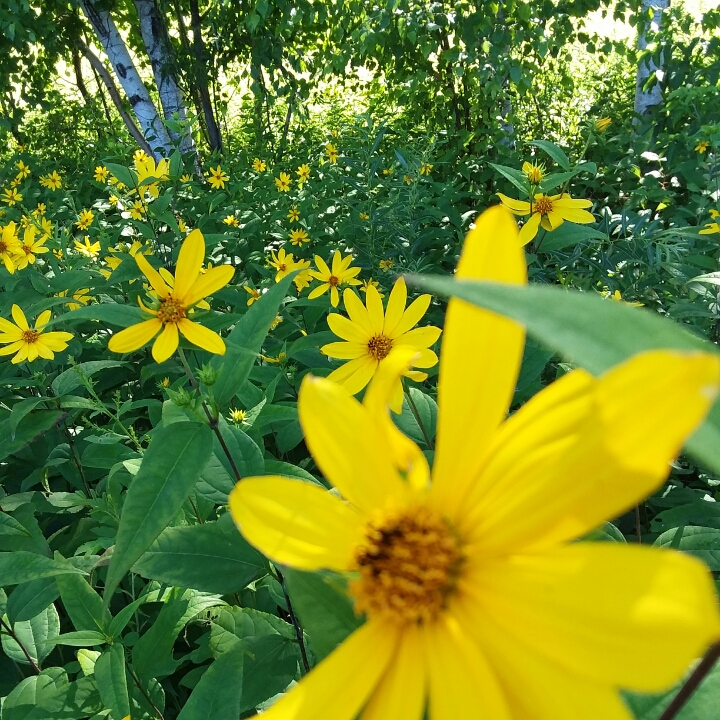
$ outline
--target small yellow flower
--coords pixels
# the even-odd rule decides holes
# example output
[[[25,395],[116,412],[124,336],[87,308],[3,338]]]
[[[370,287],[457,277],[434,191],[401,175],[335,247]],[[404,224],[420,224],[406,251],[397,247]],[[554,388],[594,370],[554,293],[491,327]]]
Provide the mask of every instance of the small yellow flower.
[[[23,198],[22,194],[17,191],[16,189],[11,187],[3,190],[3,195],[2,200],[9,206],[13,206],[17,203],[22,202]]]
[[[37,230],[34,225],[30,225],[24,230],[23,241],[20,247],[21,252],[16,255],[16,265],[18,269],[23,269],[30,264],[34,264],[36,260],[37,255],[49,252],[49,248],[43,246],[48,237],[35,238]]]
[[[299,177],[299,182],[302,184],[308,180],[311,173],[311,168],[307,164],[303,164],[299,166],[296,172]]]
[[[178,228],[180,232],[185,233],[188,231],[188,227],[184,220],[180,217],[176,218],[178,226]]]
[[[45,240],[49,239],[53,233],[53,225],[49,219],[42,217],[39,222],[39,229],[41,232],[41,237]]]
[[[370,278],[363,281],[360,289],[362,292],[367,293],[367,290],[371,287],[375,288],[380,298],[386,297],[380,290],[380,286],[378,281],[377,281]]]
[[[291,179],[289,174],[281,172],[279,178],[274,178],[275,186],[279,192],[285,192],[289,191],[291,183]]]
[[[325,150],[328,157],[329,163],[335,164],[339,157],[339,153],[336,147],[331,143],[327,143]]]
[[[315,255],[315,263],[318,270],[310,272],[314,278],[321,281],[321,285],[313,289],[308,295],[308,299],[315,299],[329,290],[332,307],[337,307],[339,303],[339,293],[338,288],[344,285],[361,285],[361,281],[355,277],[362,271],[360,267],[351,267],[353,256],[349,254],[343,258],[339,250],[334,252],[331,269],[319,255]]]
[[[300,217],[300,213],[298,207],[294,205],[289,211],[287,217],[291,221],[289,222],[294,222],[299,221]]]
[[[136,184],[141,195],[145,192],[149,193],[152,197],[157,198],[160,192],[158,182],[169,180],[169,160],[163,159],[156,164],[154,158],[146,156],[146,157],[134,160],[134,165],[137,176]]]
[[[239,221],[234,214],[230,214],[223,219],[223,223],[229,226],[239,227]]]
[[[76,302],[67,302],[66,307],[70,310],[74,310],[79,308],[84,305],[86,305],[93,299],[89,294],[89,288],[83,288],[75,291],[71,297]],[[68,297],[68,292],[66,289],[56,294],[57,297]]]
[[[360,220],[365,221],[369,220],[370,219],[370,215],[366,213],[362,212],[359,214]]]
[[[622,302],[627,305],[634,307],[640,307],[644,306],[644,303],[638,302],[630,302],[623,300],[621,292],[617,289],[612,293],[608,290],[603,293],[603,297],[611,299],[618,302]]]
[[[52,250],[54,256],[60,261],[63,257],[63,250],[60,248]]]
[[[338,138],[339,136],[339,132],[337,129],[333,129],[331,132],[331,134],[334,138]]]
[[[708,149],[710,145],[711,144],[707,141],[702,140],[698,142],[694,149],[700,154],[705,153]]]
[[[185,173],[181,175],[180,180],[181,183],[187,183],[191,181],[192,179],[192,175],[187,173]]]
[[[123,330],[111,337],[108,347],[112,352],[126,353],[139,349],[156,337],[152,347],[153,358],[159,363],[168,359],[178,347],[180,333],[193,344],[212,353],[223,355],[225,351],[225,343],[217,333],[188,319],[189,311],[204,298],[211,295],[229,283],[234,273],[234,268],[228,264],[216,267],[202,275],[200,271],[205,253],[205,243],[201,232],[196,229],[184,240],[179,253],[173,287],[169,287],[161,275],[140,252],[135,254],[135,261],[148,280],[158,298],[157,307],[149,308],[140,303],[143,310],[154,317]]]
[[[21,180],[29,176],[31,172],[31,170],[28,165],[26,165],[21,159],[16,164],[18,172],[16,177]]]
[[[41,202],[37,206],[33,213],[34,216],[41,216],[45,214],[46,210],[46,204]]]
[[[412,183],[417,182],[417,178],[408,174],[405,174],[403,178],[405,182],[407,185],[411,185]]]
[[[709,210],[711,218],[715,221],[706,224],[703,229],[699,230],[699,234],[707,235],[710,234],[720,233],[720,224],[717,219],[720,218],[720,212],[714,209]]]
[[[431,171],[434,166],[433,164],[428,164],[430,163],[423,162],[420,169],[420,175],[430,175]]]
[[[60,189],[62,186],[62,181],[60,176],[57,171],[53,171],[53,172],[45,176],[40,176],[40,185],[41,185],[53,191]]]
[[[228,182],[230,178],[222,169],[220,165],[215,168],[210,168],[208,180],[214,189],[224,189],[226,182]]]
[[[259,158],[255,158],[252,164],[253,169],[257,172],[264,172],[266,169],[266,163]]]
[[[279,314],[277,314],[275,318],[273,320],[270,325],[270,330],[273,330],[277,328],[279,324],[283,322],[283,317]]]
[[[135,200],[132,206],[129,210],[130,218],[137,220],[142,220],[147,212],[147,205],[141,200]]]
[[[261,294],[258,290],[247,285],[244,285],[243,288],[250,296],[247,301],[247,306],[251,306],[255,302],[261,298]]]
[[[302,244],[310,241],[308,234],[304,229],[300,228],[292,230],[289,234],[289,240],[292,245],[302,246]]]
[[[107,167],[100,165],[95,167],[94,175],[93,176],[95,181],[102,183],[106,182],[109,176],[109,171]]]
[[[69,332],[49,332],[43,334],[43,330],[51,318],[51,310],[46,310],[38,316],[34,327],[30,328],[22,309],[17,305],[13,303],[11,313],[15,324],[0,317],[0,344],[7,344],[0,351],[0,355],[17,354],[10,360],[14,365],[24,361],[32,362],[38,358],[54,360],[54,353],[66,349],[68,343],[74,336]]]
[[[113,256],[107,256],[103,261],[109,269],[103,268],[99,269],[100,274],[107,280],[108,280],[116,268],[121,265],[122,261],[121,259]]]
[[[594,126],[596,130],[601,133],[605,132],[612,123],[611,118],[607,117],[603,117],[596,121]]]
[[[12,180],[9,184],[11,188],[18,188],[22,181],[18,178],[16,176],[16,178]]]
[[[13,221],[2,228],[0,236],[0,258],[10,274],[14,274],[16,267],[16,257],[23,253],[17,235],[17,226]]]
[[[394,170],[390,168],[388,169],[383,169],[382,172],[383,176],[389,176],[393,174]]]
[[[271,258],[267,260],[268,266],[276,269],[275,281],[278,282],[292,272],[296,270],[306,269],[310,267],[310,261],[300,260],[294,260],[292,253],[287,253],[283,248],[276,252],[271,249]]]
[[[164,377],[160,384],[161,384],[161,387],[167,389],[170,385],[170,380],[168,376]]]
[[[83,230],[87,230],[93,222],[94,218],[94,213],[90,210],[82,209],[79,215],[79,220],[75,224],[79,229]]]
[[[133,162],[140,162],[145,160],[149,158],[149,155],[142,149],[137,149],[133,155]]]
[[[285,352],[280,352],[277,357],[274,358],[269,356],[262,355],[262,353],[260,357],[267,363],[272,364],[279,364],[284,362],[287,356]],[[279,320],[282,321],[282,319]]]
[[[229,410],[228,420],[236,425],[240,425],[245,423],[247,412],[243,410],[233,408]]]
[[[119,204],[119,199],[116,195],[112,194],[111,194],[108,199],[109,204],[112,205],[117,206],[118,202]]]
[[[313,280],[312,271],[308,269],[305,269],[298,273],[293,280],[297,290],[300,292],[311,284]]]
[[[101,248],[100,242],[98,241],[91,243],[90,238],[86,236],[82,243],[77,240],[74,241],[74,247],[77,252],[89,258],[97,258],[100,252]]]
[[[532,185],[538,185],[543,179],[545,172],[545,168],[543,164],[536,164],[525,161],[522,167],[522,171]]]
[[[379,269],[384,272],[386,272],[393,268],[394,264],[392,259],[383,259],[379,261]]]

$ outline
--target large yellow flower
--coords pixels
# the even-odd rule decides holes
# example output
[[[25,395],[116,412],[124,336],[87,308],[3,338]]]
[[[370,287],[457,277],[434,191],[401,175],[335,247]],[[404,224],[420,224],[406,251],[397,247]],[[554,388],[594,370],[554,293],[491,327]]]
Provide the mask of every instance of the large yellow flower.
[[[501,193],[497,193],[501,200],[502,204],[515,214],[521,216],[530,215],[529,219],[524,223],[519,236],[521,244],[525,245],[535,238],[540,226],[549,231],[555,230],[566,221],[584,224],[594,222],[595,218],[591,213],[584,209],[592,206],[592,202],[588,200],[574,199],[568,194],[550,196],[542,194],[536,194],[532,203],[511,198]]]
[[[705,566],[694,557],[652,547],[575,541],[606,520],[623,512],[661,484],[674,457],[708,411],[720,383],[720,360],[711,354],[664,351],[646,352],[596,378],[578,369],[549,386],[506,420],[523,353],[524,329],[512,321],[458,300],[451,300],[446,321],[439,381],[438,439],[432,473],[422,452],[392,424],[386,405],[393,384],[412,358],[412,349],[397,348],[368,388],[362,405],[329,379],[305,377],[297,406],[307,445],[321,470],[343,498],[302,481],[277,476],[246,478],[230,493],[230,511],[246,538],[276,562],[310,571],[325,569],[350,574],[349,592],[367,621],[263,715],[268,720],[421,720],[426,709],[429,720],[631,720],[618,688],[651,692],[667,688],[720,632],[720,618],[712,579]],[[526,270],[515,224],[507,211],[495,207],[482,216],[466,240],[457,276],[523,284]]]
[[[146,191],[156,199],[159,195],[159,188],[157,183],[161,181],[165,181],[169,179],[169,160],[163,159],[156,164],[155,159],[146,155],[134,159],[134,164],[137,175],[137,185],[141,194]]]
[[[315,279],[320,280],[321,284],[309,293],[308,298],[313,299],[330,290],[331,305],[336,308],[339,303],[339,295],[338,288],[344,284],[357,286],[363,284],[356,277],[362,269],[358,267],[351,267],[353,256],[349,254],[343,258],[339,250],[334,252],[331,269],[319,255],[315,255],[315,263],[318,270],[309,272]]]
[[[43,246],[49,237],[46,235],[36,238],[37,229],[34,225],[30,225],[24,229],[23,241],[19,247],[19,251],[15,258],[15,263],[18,269],[23,269],[30,264],[34,264],[36,260],[37,255],[49,252],[49,248]]]
[[[0,259],[3,263],[10,274],[14,274],[16,267],[17,257],[23,252],[17,235],[17,227],[15,222],[10,222],[3,227],[0,236]]]
[[[221,355],[225,353],[225,343],[217,333],[188,319],[187,315],[193,306],[229,283],[234,273],[234,267],[225,264],[200,274],[205,254],[205,243],[202,233],[196,229],[191,232],[184,241],[179,253],[173,287],[169,287],[158,271],[154,269],[142,253],[135,253],[135,261],[157,294],[158,299],[157,308],[147,308],[140,303],[144,310],[154,317],[125,329],[111,337],[108,347],[112,352],[125,353],[137,350],[157,336],[152,347],[153,358],[158,362],[166,361],[177,349],[179,342],[178,332],[192,343],[209,352]]]
[[[349,361],[329,374],[329,379],[343,385],[351,394],[355,394],[364,388],[386,360],[393,348],[403,346],[412,348],[418,353],[412,364],[416,367],[425,368],[433,367],[438,361],[437,355],[428,348],[438,340],[441,330],[433,325],[413,329],[426,313],[431,300],[431,295],[421,295],[406,310],[407,292],[404,279],[399,277],[392,290],[385,310],[378,290],[372,285],[367,286],[365,306],[353,290],[347,288],[342,295],[349,319],[337,313],[328,314],[327,320],[330,330],[346,342],[335,342],[323,346],[320,351],[330,357]],[[401,413],[403,394],[402,385],[399,379],[394,386],[390,404],[394,412]],[[404,375],[421,382],[427,378],[427,373],[407,370]]]
[[[208,180],[212,187],[216,189],[224,189],[225,185],[230,179],[228,175],[223,170],[219,164],[216,168],[210,168],[208,176]]]
[[[62,186],[62,180],[60,176],[57,171],[52,171],[50,174],[40,177],[39,181],[41,186],[43,186],[53,191],[60,189]]]
[[[74,336],[69,332],[51,332],[43,333],[44,328],[51,318],[51,311],[47,310],[38,315],[34,328],[30,327],[22,310],[18,305],[13,304],[11,310],[14,323],[0,317],[0,344],[6,344],[0,351],[0,355],[17,354],[10,360],[14,365],[24,361],[32,362],[39,357],[50,360],[54,359],[54,353],[66,349],[68,343]]]

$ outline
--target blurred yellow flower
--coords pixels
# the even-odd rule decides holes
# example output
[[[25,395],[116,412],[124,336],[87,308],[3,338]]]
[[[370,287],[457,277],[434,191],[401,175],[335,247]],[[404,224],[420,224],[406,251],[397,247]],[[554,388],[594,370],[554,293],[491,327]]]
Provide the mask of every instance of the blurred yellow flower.
[[[41,202],[37,206],[35,210],[33,211],[33,215],[37,216],[41,216],[45,214],[46,210],[46,204]]]
[[[411,185],[413,183],[417,181],[417,178],[408,174],[405,174],[403,179],[407,185]]]
[[[295,284],[297,291],[300,292],[311,284],[313,280],[312,271],[309,269],[304,269],[296,275],[292,282]]]
[[[362,212],[359,214],[360,220],[365,221],[369,220],[370,216],[369,214]]]
[[[283,323],[283,318],[279,313],[273,320],[270,325],[270,330],[273,330],[277,328],[279,324]]]
[[[84,305],[86,305],[93,299],[89,294],[89,288],[76,289],[70,297],[76,302],[67,302],[66,307],[70,310],[74,310],[79,308]],[[66,289],[56,294],[56,297],[68,297],[68,292]]]
[[[230,214],[223,219],[223,223],[229,226],[239,227],[239,221],[234,214]]]
[[[109,171],[107,167],[101,165],[97,165],[95,169],[93,177],[95,181],[102,183],[106,182],[109,176]]]
[[[266,163],[259,158],[255,158],[252,164],[253,169],[257,172],[264,172],[266,169]]]
[[[17,227],[14,221],[9,223],[3,227],[0,236],[0,259],[9,273],[14,274],[16,267],[16,259],[22,252],[17,234]]]
[[[47,310],[38,315],[34,328],[30,327],[22,310],[18,305],[13,304],[11,310],[14,323],[0,317],[0,344],[6,344],[6,347],[0,348],[0,355],[17,354],[10,360],[14,365],[24,361],[32,362],[39,358],[54,360],[54,353],[66,349],[68,343],[74,336],[69,332],[48,332],[43,334],[43,329],[51,319],[51,311]]]
[[[139,148],[134,152],[133,157],[133,162],[141,161],[145,160],[149,158],[149,156],[143,149]]]
[[[710,145],[708,141],[699,141],[696,145],[694,149],[700,154],[704,153],[708,150],[709,146]]]
[[[300,212],[297,206],[293,206],[289,211],[287,217],[291,223],[294,222],[299,221],[300,217]]]
[[[302,244],[310,241],[308,234],[304,229],[300,228],[292,230],[289,234],[289,240],[292,245],[302,246]]]
[[[60,189],[62,186],[62,181],[60,176],[57,171],[52,171],[49,175],[41,176],[39,181],[41,186],[43,186],[53,191]]]
[[[634,307],[640,307],[644,306],[644,303],[638,302],[630,302],[623,300],[621,292],[617,288],[613,293],[609,289],[602,293],[605,298],[609,298],[613,300],[618,302],[622,302],[627,305]]]
[[[394,265],[393,260],[388,258],[389,259],[383,259],[379,261],[379,269],[384,272],[392,269]]]
[[[374,287],[378,294],[380,298],[386,297],[381,291],[379,282],[370,278],[363,281],[359,289],[366,294],[369,287]]]
[[[720,212],[714,209],[710,209],[709,213],[711,217],[715,221],[706,224],[703,229],[699,230],[699,234],[711,234],[720,233],[720,224],[717,219],[720,218]]]
[[[339,153],[336,147],[331,143],[327,143],[326,148],[326,152],[328,159],[330,163],[336,163],[339,157]]]
[[[260,299],[261,294],[258,290],[247,285],[244,285],[243,288],[250,296],[247,301],[247,306],[251,306],[254,302]]]
[[[146,204],[141,200],[135,200],[132,206],[129,210],[129,214],[131,218],[137,220],[141,220],[144,218],[148,208]]]
[[[309,178],[311,171],[310,167],[306,164],[301,164],[303,165],[299,166],[296,172],[299,177],[299,182],[302,183],[306,182]]]
[[[344,285],[361,285],[361,281],[355,277],[361,272],[361,267],[351,267],[353,256],[349,254],[343,258],[339,250],[334,252],[331,269],[319,255],[315,255],[316,271],[311,271],[311,275],[322,283],[308,294],[308,299],[315,299],[329,290],[332,307],[337,307],[339,303],[339,295],[338,288]]]
[[[292,253],[287,253],[283,248],[276,252],[271,249],[271,257],[267,261],[268,266],[276,269],[275,281],[278,282],[292,272],[296,270],[302,270],[310,267],[310,261],[300,260],[295,261]]]
[[[394,170],[390,168],[388,169],[384,169],[382,170],[382,174],[385,176],[389,176],[393,174]]]
[[[434,166],[433,164],[428,164],[430,163],[423,162],[420,169],[420,175],[430,175],[431,171]]]
[[[101,246],[99,241],[92,243],[87,235],[82,243],[78,240],[74,240],[74,249],[81,254],[90,258],[97,258],[101,250]]]
[[[87,230],[93,222],[94,218],[94,213],[90,210],[84,209],[80,212],[78,221],[74,224],[80,229],[83,230]]]
[[[599,119],[595,122],[594,126],[597,131],[601,133],[605,132],[612,123],[612,119],[608,117],[604,117]]]
[[[545,169],[543,164],[534,164],[527,161],[523,163],[522,171],[532,185],[538,185],[542,180],[545,173]]]
[[[230,178],[222,169],[220,165],[215,168],[210,168],[208,180],[212,187],[216,189],[224,189],[226,182],[228,182]]]
[[[275,178],[274,181],[276,187],[279,192],[285,192],[289,191],[291,183],[291,179],[289,174],[281,172],[279,178]]]
[[[3,190],[3,195],[2,200],[9,206],[13,206],[23,200],[23,196],[16,189],[11,187]]]
[[[17,160],[16,167],[18,171],[16,178],[21,180],[27,177],[31,174],[31,170],[29,166],[25,164],[22,160]]]
[[[179,231],[183,233],[185,233],[188,231],[188,227],[184,220],[180,217],[176,218],[178,226]]]
[[[246,420],[247,412],[243,410],[233,408],[229,410],[228,419],[230,421],[237,425],[243,424]]]
[[[187,183],[191,181],[192,179],[192,175],[187,173],[185,173],[181,175],[180,180],[181,183]]]

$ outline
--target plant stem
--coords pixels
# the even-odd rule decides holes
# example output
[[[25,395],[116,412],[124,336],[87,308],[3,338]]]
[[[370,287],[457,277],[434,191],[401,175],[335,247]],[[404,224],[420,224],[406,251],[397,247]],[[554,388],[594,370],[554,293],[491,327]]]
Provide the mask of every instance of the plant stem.
[[[132,669],[126,662],[126,667],[136,685],[156,714],[159,720],[164,720],[162,713],[152,700],[142,685]]]
[[[638,544],[642,543],[641,519],[640,512],[640,508],[639,504],[636,504],[635,509],[635,513],[636,535]]]
[[[720,643],[715,643],[708,651],[658,720],[673,720],[701,683],[712,669],[718,659],[720,659]]]
[[[17,636],[8,624],[7,625],[0,616],[0,626],[2,626],[10,637],[16,642],[21,649],[29,663],[33,668],[37,674],[40,674],[41,670]]]
[[[282,588],[288,611],[292,624],[295,630],[296,636],[300,649],[305,672],[308,673],[310,669],[303,636],[303,632],[295,613],[289,596],[286,587],[284,577],[279,568],[275,567],[275,571],[277,574],[277,578]]]

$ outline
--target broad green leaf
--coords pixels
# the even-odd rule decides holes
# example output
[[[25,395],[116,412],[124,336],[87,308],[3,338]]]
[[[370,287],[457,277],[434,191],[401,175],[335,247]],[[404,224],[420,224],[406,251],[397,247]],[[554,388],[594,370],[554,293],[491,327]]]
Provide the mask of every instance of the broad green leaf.
[[[124,649],[121,644],[116,644],[98,658],[95,663],[94,673],[101,699],[105,707],[110,709],[113,720],[122,720],[131,714],[130,700],[125,663]]]
[[[239,591],[251,582],[267,573],[266,559],[246,541],[234,525],[229,514],[225,514],[217,521],[192,526],[168,528],[164,530],[147,551],[133,567],[133,571],[145,577],[171,585],[224,595]]]
[[[13,405],[11,414],[9,419],[10,435],[10,439],[14,441],[17,428],[21,420],[27,415],[39,404],[46,400],[43,398],[28,398]]]
[[[502,165],[491,163],[487,163],[492,167],[499,172],[511,182],[519,191],[527,196],[529,188],[526,176],[519,170]]]
[[[228,651],[244,638],[256,636],[279,635],[288,640],[296,640],[294,627],[274,615],[250,608],[228,607],[220,610],[211,622],[210,637],[208,645],[214,656],[218,657]]]
[[[56,577],[56,581],[64,607],[77,631],[89,630],[107,634],[111,618],[110,614],[103,604],[102,599],[88,583],[85,578],[78,575],[64,575]]]
[[[715,572],[720,571],[720,529],[694,526],[688,526],[683,528],[678,542],[676,535],[678,528],[673,528],[666,531],[656,538],[654,545],[661,547],[673,547],[696,556],[705,562],[711,570]]]
[[[431,397],[413,386],[409,390],[410,400],[407,396],[403,397],[402,415],[392,415],[395,422],[404,434],[408,436],[420,445],[430,447],[436,432],[437,413],[438,409],[436,401]]]
[[[35,410],[22,418],[14,432],[14,439],[6,440],[13,435],[10,418],[0,422],[0,437],[4,439],[0,445],[0,461],[17,452],[30,443],[40,437],[62,421],[68,414],[55,410]]]
[[[298,466],[282,461],[271,459],[266,459],[265,464],[265,475],[278,475],[293,478],[301,479],[323,487],[322,483],[310,473],[306,470]]]
[[[32,537],[31,533],[19,522],[9,515],[0,511],[0,536],[4,535],[9,536]]]
[[[54,577],[48,577],[17,585],[9,596],[7,603],[7,612],[8,618],[11,623],[28,620],[42,612],[60,596]],[[62,577],[73,577],[68,574]]]
[[[48,329],[54,325],[60,324],[65,325],[88,320],[93,320],[123,328],[146,320],[149,316],[141,311],[139,307],[128,305],[112,303],[101,303],[81,307],[59,316],[49,321],[45,327]]]
[[[3,631],[1,636],[3,650],[7,656],[17,663],[29,665],[30,663],[24,651],[23,647],[35,664],[39,664],[54,649],[51,641],[59,635],[60,625],[59,617],[56,608],[51,604],[46,609],[30,620],[17,622],[13,625],[13,630],[22,647],[15,640]]]
[[[75,574],[81,572],[68,563],[57,561],[41,555],[25,551],[15,551],[13,552],[0,552],[0,586],[14,585],[42,578],[47,578],[65,574]]]
[[[75,682],[68,683],[66,674],[59,668],[49,668],[38,676],[34,676],[21,682],[6,699],[3,705],[2,720],[76,720],[92,717],[103,708],[94,678],[82,677]]]
[[[553,231],[545,234],[539,244],[539,250],[543,252],[554,250],[559,250],[579,244],[588,240],[601,240],[608,241],[609,239],[607,235],[591,227],[570,222],[564,222],[560,227]]]
[[[77,651],[76,656],[79,664],[84,675],[86,676],[94,674],[95,663],[100,656],[102,652],[83,648],[82,648]]]
[[[83,631],[72,632],[59,635],[46,642],[51,645],[64,645],[76,647],[91,647],[106,644],[107,639],[104,633],[90,630],[81,630]]]
[[[276,316],[281,303],[286,295],[294,274],[279,281],[265,293],[250,307],[225,340],[227,349],[224,356],[214,356],[211,363],[214,368],[223,368],[219,378],[213,388],[213,392],[217,403],[222,409],[226,408],[239,387],[245,382],[259,354],[272,322]]]
[[[538,147],[548,154],[556,163],[566,170],[570,170],[570,162],[564,151],[559,147],[553,143],[545,140],[536,140],[527,144]]]
[[[717,347],[692,334],[679,325],[648,310],[602,298],[599,294],[570,291],[563,288],[540,285],[519,286],[485,282],[458,281],[447,278],[412,275],[408,280],[411,284],[441,295],[454,295],[477,305],[514,319],[526,326],[528,335],[594,374],[599,374],[637,353],[653,349],[699,350],[716,354]],[[720,474],[720,403],[716,402],[702,426],[686,441],[686,450],[710,470]]]
[[[135,188],[137,184],[136,178],[128,168],[122,165],[107,162],[106,166],[110,172],[118,181],[123,183],[129,188]]]
[[[104,360],[100,361],[93,361],[81,363],[66,370],[53,380],[52,387],[56,395],[60,396],[65,395],[83,384],[80,378],[80,373],[86,377],[90,377],[94,374],[103,369],[119,367],[128,365],[128,363],[110,360]]]
[[[143,458],[142,464],[128,491],[123,508],[115,547],[108,571],[104,593],[105,605],[109,604],[115,589],[122,578],[178,513],[192,489],[209,457],[212,449],[212,432],[207,425],[195,423],[178,423],[169,427],[158,428]]]

